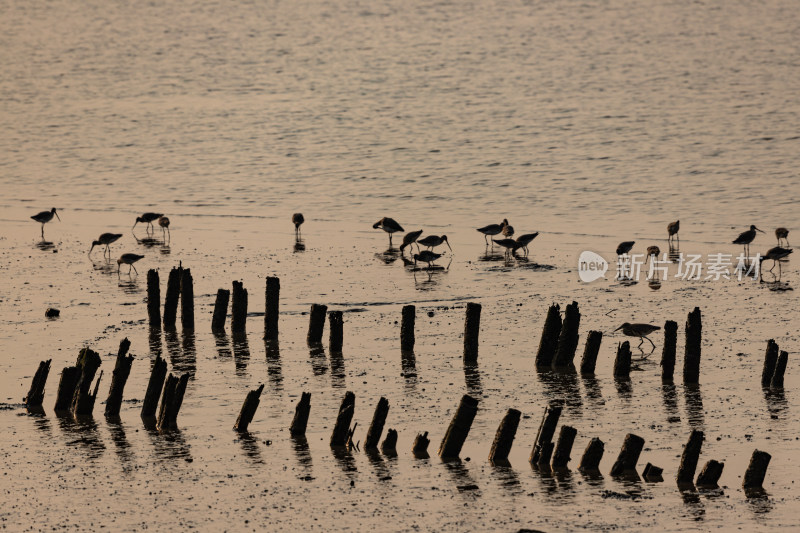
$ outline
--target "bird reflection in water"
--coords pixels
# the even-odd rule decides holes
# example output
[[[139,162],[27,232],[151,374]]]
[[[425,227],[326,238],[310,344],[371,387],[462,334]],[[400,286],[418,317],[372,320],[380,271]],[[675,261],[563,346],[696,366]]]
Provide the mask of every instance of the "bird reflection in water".
[[[110,274],[117,273],[117,268],[116,263],[112,263],[110,259],[105,258],[101,260],[97,260],[93,258],[90,258],[94,270],[98,271],[105,274]]]
[[[40,250],[45,251],[50,251],[55,249],[55,245],[54,243],[49,241],[42,240],[37,242],[35,246]]]
[[[121,288],[124,294],[133,295],[139,294],[143,292],[143,289],[139,283],[137,278],[129,278],[125,279],[118,279],[118,287]]]
[[[502,248],[496,248],[487,246],[485,249],[483,254],[478,257],[478,261],[483,262],[489,262],[504,261],[506,257],[504,252]]]
[[[385,251],[381,253],[375,253],[376,260],[377,259],[386,265],[390,265],[396,261],[401,255],[399,249],[394,248],[390,248]]]

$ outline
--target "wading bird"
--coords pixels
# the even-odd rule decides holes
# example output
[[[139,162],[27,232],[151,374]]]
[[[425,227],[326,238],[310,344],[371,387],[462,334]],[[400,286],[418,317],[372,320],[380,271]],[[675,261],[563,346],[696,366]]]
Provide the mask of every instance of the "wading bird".
[[[514,227],[509,224],[508,223],[506,219],[504,219],[503,224],[502,235],[503,235],[508,238],[512,237],[514,234]]]
[[[120,264],[129,264],[129,276],[131,272],[131,269],[138,274],[138,272],[135,268],[134,263],[143,258],[145,256],[141,255],[132,253],[126,253],[121,256],[117,261],[118,265],[118,276],[120,271]]]
[[[778,240],[778,245],[781,246],[782,244],[782,240],[786,240],[786,247],[790,246],[788,241],[788,237],[789,231],[787,228],[782,227],[775,229],[775,234]]]
[[[413,259],[416,266],[417,261],[426,262],[429,269],[432,265],[430,264],[440,258],[442,254],[438,254],[428,250],[424,250],[417,254],[413,254]]]
[[[400,247],[401,254],[403,252],[404,248],[409,246],[413,243],[416,242],[420,235],[422,234],[423,230],[422,229],[406,233],[403,237],[403,241]],[[417,243],[417,248],[419,252],[419,246]]]
[[[517,237],[516,242],[519,246],[525,250],[525,254],[528,255],[528,246],[539,234],[539,232],[535,232],[530,234],[524,234]]]
[[[304,222],[304,216],[300,213],[294,213],[292,216],[292,221],[295,226],[295,229],[296,235],[300,235],[300,227]]]
[[[627,336],[640,338],[640,344],[636,347],[640,349],[642,344],[645,339],[649,341],[655,351],[655,345],[648,337],[649,334],[662,328],[659,326],[639,323],[633,324],[626,322],[614,331],[622,330],[623,334]]]
[[[659,247],[655,245],[647,247],[647,253],[648,261],[652,261],[657,260],[657,259],[661,252]]]
[[[89,253],[90,254],[95,246],[105,246],[104,257],[107,251],[110,256],[110,244],[115,242],[124,235],[121,234],[103,233],[98,238],[98,239],[93,241]]]
[[[513,255],[518,249],[522,247],[522,245],[514,239],[507,238],[506,239],[502,239],[498,240],[494,239],[492,241],[503,247],[506,248],[506,254],[510,254]]]
[[[392,234],[396,232],[402,232],[405,230],[393,219],[388,217],[384,217],[374,224],[373,227],[375,229],[381,229],[389,234],[389,240],[390,248],[392,245]]]
[[[764,233],[762,230],[758,229],[755,225],[751,225],[749,230],[741,233],[732,243],[735,244],[742,244],[744,247],[744,253],[746,257],[749,257],[750,252],[749,247],[750,243],[756,238],[756,231]]]
[[[148,224],[149,230],[147,231],[154,229],[152,222],[164,216],[163,214],[157,213],[148,212],[137,218],[132,228],[132,231],[139,222]]]
[[[169,218],[165,216],[161,216],[158,220],[158,224],[162,229],[162,240],[165,240],[165,234],[169,236],[171,241],[171,234],[169,229],[170,223]]]
[[[44,240],[44,225],[52,220],[54,215],[60,222],[60,218],[55,207],[48,211],[43,211],[31,217],[34,220],[42,224],[41,229],[42,240]]]
[[[446,235],[439,236],[431,235],[417,241],[417,244],[424,246],[432,250],[432,248],[436,247],[442,244],[447,244],[448,248],[452,251],[452,249],[450,246]]]
[[[668,242],[672,242],[676,237],[679,244],[679,238],[678,234],[680,227],[680,221],[678,220],[668,224],[667,228],[668,230]]]
[[[780,281],[781,275],[781,260],[789,256],[793,251],[793,249],[776,246],[767,251],[767,253],[759,258],[762,265],[764,260],[772,260],[773,264],[769,272],[772,272],[776,264],[779,266],[779,273],[775,281]],[[759,274],[761,280],[762,278],[763,268],[759,268]]]
[[[505,218],[501,224],[491,224],[481,228],[478,228],[477,231],[484,234],[487,247],[489,243],[488,237],[493,236],[499,235],[507,224],[507,220]]]
[[[629,253],[632,249],[636,241],[626,241],[619,244],[616,250],[617,255],[620,256]]]

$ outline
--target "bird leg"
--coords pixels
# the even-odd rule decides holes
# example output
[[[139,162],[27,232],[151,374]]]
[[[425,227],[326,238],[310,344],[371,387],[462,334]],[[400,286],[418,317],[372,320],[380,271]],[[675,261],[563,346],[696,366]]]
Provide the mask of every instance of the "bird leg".
[[[642,337],[647,340],[651,343],[652,347],[651,353],[655,350],[655,346],[653,342],[646,336]]]
[[[485,233],[484,235],[485,239],[485,242],[487,246],[489,245],[488,241],[488,237]]]
[[[44,242],[44,223],[42,223],[41,228],[41,233],[42,239]]]
[[[646,337],[640,337],[640,344],[636,348],[643,352],[643,350],[641,350],[641,345],[642,347],[643,342]]]
[[[138,275],[138,271],[136,270],[134,265],[132,264],[130,265],[133,270],[133,271],[137,273],[137,277]],[[129,269],[129,273],[130,275],[130,271]]]

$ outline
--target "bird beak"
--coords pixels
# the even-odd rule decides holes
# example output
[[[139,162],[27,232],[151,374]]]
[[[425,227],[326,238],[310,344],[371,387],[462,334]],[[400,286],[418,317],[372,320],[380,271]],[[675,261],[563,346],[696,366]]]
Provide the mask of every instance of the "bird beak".
[[[89,251],[89,253],[90,255],[92,251],[95,246],[93,243],[92,246]]]
[[[138,220],[137,220],[132,227],[132,231],[138,223]]]
[[[765,232],[757,228],[755,228],[756,230],[762,233],[766,233]]]
[[[57,212],[54,212],[54,213],[58,219],[60,221],[61,221],[60,218],[60,217]]]
[[[445,242],[452,253],[452,249],[450,245],[449,246],[449,241],[445,241]]]
[[[622,329],[623,326],[621,326],[617,328],[613,331],[620,331],[618,330]]]

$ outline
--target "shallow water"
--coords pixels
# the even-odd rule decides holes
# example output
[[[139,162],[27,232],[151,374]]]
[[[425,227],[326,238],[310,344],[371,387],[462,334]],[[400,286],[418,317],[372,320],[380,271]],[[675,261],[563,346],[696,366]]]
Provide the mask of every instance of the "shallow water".
[[[0,129],[0,265],[5,326],[0,327],[3,473],[3,524],[14,530],[60,525],[128,530],[173,526],[241,530],[285,527],[331,529],[625,529],[772,529],[797,523],[798,383],[790,354],[784,393],[764,393],[759,384],[766,339],[794,352],[797,296],[754,281],[691,281],[669,278],[655,291],[644,280],[630,287],[607,278],[587,285],[577,279],[577,257],[585,249],[610,259],[620,240],[636,240],[639,254],[651,243],[666,251],[665,223],[681,218],[681,251],[688,254],[740,253],[729,241],[752,223],[762,228],[752,252],[772,247],[775,226],[794,228],[797,178],[796,32],[798,11],[793,2],[694,4],[609,1],[604,3],[528,2],[517,4],[422,2],[394,6],[347,3],[127,5],[15,2],[2,8],[0,104],[6,127]],[[663,336],[652,336],[659,349],[622,383],[611,374],[620,323],[679,321],[697,305],[703,310],[703,353],[700,388],[662,384],[658,362]],[[136,356],[119,422],[105,421],[99,400],[92,420],[75,422],[52,414],[59,373],[87,344],[104,355],[100,400],[105,398],[118,342],[127,335]],[[547,306],[575,300],[583,312],[579,356],[588,330],[604,331],[596,379],[536,373],[533,362]],[[197,331],[153,334],[146,328],[146,269],[158,268],[163,278],[179,262],[193,270]],[[387,426],[399,430],[398,457],[332,452],[327,439],[345,390],[356,393],[356,438],[362,441],[380,395],[391,404]],[[192,374],[174,436],[155,435],[143,427],[138,412],[155,353],[164,354],[173,370]],[[549,474],[530,469],[527,460],[544,407],[551,399],[567,399],[562,422],[578,429],[570,472]],[[372,223],[385,214],[424,234],[447,233],[453,248],[432,272],[405,266]],[[416,432],[429,430],[434,453],[461,396],[469,392],[481,403],[459,464],[415,459],[409,451]],[[712,458],[726,462],[720,492],[680,493],[672,479],[691,428],[707,433],[699,465]],[[246,339],[209,333],[215,290],[241,279],[251,295]],[[344,354],[311,355],[305,341],[310,303],[345,311]],[[522,233],[541,231],[526,262],[489,253],[474,228],[506,218]],[[607,474],[628,431],[647,439],[638,470],[648,461],[665,469],[665,483],[615,480]],[[143,253],[138,276],[118,275],[97,250],[86,257],[92,239],[107,230],[126,234],[111,251]],[[281,349],[269,352],[262,339],[265,276],[281,277]],[[142,246],[129,232],[136,213],[161,210],[173,219],[170,245]],[[507,469],[486,460],[498,423],[510,406],[524,413]],[[479,363],[465,368],[461,358],[465,302],[483,303]],[[756,447],[773,455],[762,498],[747,499],[739,486],[748,460]],[[27,416],[21,404],[39,360],[53,358],[43,416]],[[230,431],[245,395],[260,383],[267,383],[248,438]],[[606,442],[602,479],[585,477],[574,468],[589,438]],[[417,342],[413,360],[399,353],[400,308],[417,304]],[[288,427],[301,391],[313,393],[307,443],[291,440]],[[45,247],[29,215],[56,205],[63,221],[47,223]],[[298,251],[289,218],[295,210],[305,213],[304,249]],[[783,282],[798,284],[791,260],[783,265]],[[680,327],[676,376],[680,376],[684,340]],[[60,308],[60,319],[44,319],[46,307]]]

